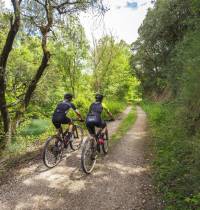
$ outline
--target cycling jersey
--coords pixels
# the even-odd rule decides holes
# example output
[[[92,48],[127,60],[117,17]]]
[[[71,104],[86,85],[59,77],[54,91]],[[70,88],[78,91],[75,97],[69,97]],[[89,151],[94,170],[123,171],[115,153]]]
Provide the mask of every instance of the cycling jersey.
[[[74,110],[75,112],[76,108],[75,105],[72,103],[66,100],[63,100],[65,101],[59,103],[56,108],[53,115],[58,115],[56,114],[62,115],[66,115],[68,112],[70,108]]]
[[[95,102],[93,103],[92,103],[89,109],[89,110],[86,120],[86,125],[88,130],[90,134],[95,134],[95,127],[104,128],[106,127],[106,123],[101,119],[101,114],[104,108],[107,111],[109,111],[107,107],[103,103],[99,102]]]
[[[56,108],[54,112],[52,117],[52,121],[54,125],[56,128],[60,128],[61,126],[61,124],[67,124],[71,122],[71,119],[66,116],[69,110],[72,109],[75,111],[76,111],[76,108],[74,104],[66,100],[63,100],[65,101],[59,103]]]
[[[101,115],[101,114],[103,110],[103,109],[107,111],[108,113],[109,111],[109,110],[105,104],[100,102],[96,102],[92,103],[89,109],[89,113],[87,114],[92,114],[92,113],[96,114]]]

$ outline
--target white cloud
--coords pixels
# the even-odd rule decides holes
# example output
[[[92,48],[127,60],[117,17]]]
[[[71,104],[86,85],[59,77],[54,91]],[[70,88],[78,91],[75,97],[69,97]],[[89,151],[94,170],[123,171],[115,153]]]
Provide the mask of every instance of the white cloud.
[[[110,9],[105,15],[103,19],[103,20],[99,18],[99,19],[90,14],[84,15],[81,16],[81,21],[86,31],[86,35],[92,44],[92,34],[94,35],[96,39],[100,38],[104,35],[108,33],[112,33],[113,35],[119,39],[121,39],[125,40],[129,44],[136,40],[138,36],[138,29],[146,15],[148,8],[152,6],[150,0],[138,0],[133,1],[129,0],[130,1],[124,0],[109,0],[109,2],[105,0]],[[137,8],[133,8],[127,7],[127,2],[131,3],[135,2],[139,3]]]

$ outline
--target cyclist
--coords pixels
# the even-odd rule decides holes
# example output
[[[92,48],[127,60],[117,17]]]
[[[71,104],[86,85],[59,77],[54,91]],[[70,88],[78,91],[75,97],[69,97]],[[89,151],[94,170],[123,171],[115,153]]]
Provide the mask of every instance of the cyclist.
[[[64,96],[64,101],[60,102],[57,106],[54,112],[52,117],[52,121],[54,125],[58,132],[59,133],[57,134],[62,133],[61,124],[69,124],[69,129],[68,134],[70,138],[71,135],[73,126],[72,124],[72,120],[68,117],[67,116],[68,111],[71,109],[73,109],[76,114],[81,121],[83,121],[83,120],[80,113],[76,108],[74,104],[72,103],[73,95],[70,93],[66,93]]]
[[[106,104],[102,103],[103,99],[104,96],[101,94],[96,94],[95,98],[96,100],[95,102],[90,105],[89,111],[87,115],[86,121],[86,125],[88,130],[91,135],[94,135],[95,133],[95,127],[98,127],[103,129],[106,128],[106,122],[102,120],[101,114],[104,109],[113,121],[114,119],[114,118],[112,114],[105,105]]]

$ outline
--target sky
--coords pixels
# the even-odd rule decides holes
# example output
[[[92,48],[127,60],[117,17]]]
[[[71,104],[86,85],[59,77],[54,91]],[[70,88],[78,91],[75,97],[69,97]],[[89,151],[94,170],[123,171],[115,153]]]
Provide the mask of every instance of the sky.
[[[93,36],[97,41],[102,37],[107,34],[111,34],[119,40],[123,40],[130,44],[136,40],[138,36],[138,30],[144,19],[148,9],[152,6],[151,0],[103,0],[104,3],[109,9],[103,17],[98,17],[90,13],[85,14],[81,14],[80,17],[81,22],[85,29],[86,35],[91,45],[92,45],[93,41]],[[11,0],[5,0],[7,7]]]
[[[130,44],[137,39],[139,26],[141,25],[146,15],[148,8],[152,7],[151,0],[114,0],[104,0],[104,3],[107,4],[110,9],[105,13],[104,17],[98,18],[90,14],[86,14],[81,17],[81,22],[85,29],[87,38],[89,39],[90,43],[92,43],[93,37],[98,40],[105,34],[111,34],[120,40],[123,40]]]

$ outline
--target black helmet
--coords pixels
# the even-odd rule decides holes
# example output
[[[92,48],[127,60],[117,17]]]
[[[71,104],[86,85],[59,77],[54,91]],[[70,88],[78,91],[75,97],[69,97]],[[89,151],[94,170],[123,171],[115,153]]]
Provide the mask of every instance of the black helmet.
[[[66,93],[65,95],[64,93],[64,99],[71,100],[73,97],[74,96],[70,93]]]
[[[101,94],[97,93],[95,96],[96,101],[100,101],[101,102],[102,101],[104,96]]]

